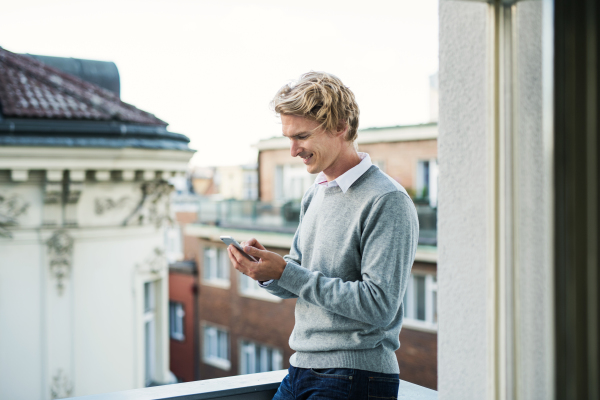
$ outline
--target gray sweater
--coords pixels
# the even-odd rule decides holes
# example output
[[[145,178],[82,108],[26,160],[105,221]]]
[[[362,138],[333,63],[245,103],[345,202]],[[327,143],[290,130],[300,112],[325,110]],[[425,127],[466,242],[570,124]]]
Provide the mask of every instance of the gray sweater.
[[[297,352],[289,360],[293,366],[303,368],[352,368],[384,373],[399,373],[398,363],[394,352],[399,348],[399,338],[404,312],[403,299],[418,243],[418,221],[415,208],[405,189],[375,166],[371,166],[344,194],[339,187],[324,188],[314,184],[303,196],[299,225],[289,255],[285,256],[287,265],[280,279],[274,281],[266,287],[269,292],[282,298],[298,298],[295,310],[295,326],[289,341],[290,347]]]

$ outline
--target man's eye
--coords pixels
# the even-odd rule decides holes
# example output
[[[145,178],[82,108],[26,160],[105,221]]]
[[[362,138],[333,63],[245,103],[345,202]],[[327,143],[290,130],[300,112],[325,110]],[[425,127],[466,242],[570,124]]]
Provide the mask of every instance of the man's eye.
[[[298,136],[297,138],[300,140],[304,140],[309,136]]]

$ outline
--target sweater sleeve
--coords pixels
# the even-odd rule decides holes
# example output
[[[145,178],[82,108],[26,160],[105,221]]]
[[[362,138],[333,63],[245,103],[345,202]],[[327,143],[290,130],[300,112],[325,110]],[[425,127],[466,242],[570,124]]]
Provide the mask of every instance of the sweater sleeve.
[[[361,281],[344,281],[340,278],[330,278],[317,271],[311,271],[293,262],[288,263],[278,283],[278,287],[285,289],[310,303],[334,313],[379,327],[387,327],[396,316],[401,304],[408,282],[417,247],[419,230],[416,210],[410,198],[402,192],[390,192],[379,197],[374,203],[364,223],[360,244],[362,256],[361,263]]]
[[[291,264],[292,266],[301,268],[301,257],[300,252],[298,248],[298,244],[301,225],[301,219],[299,225],[295,233],[290,251],[290,254],[283,257],[287,263],[285,269],[289,268]],[[279,285],[279,280],[272,280],[266,285],[262,285],[260,286],[270,293],[276,296],[284,299],[293,298],[297,298],[298,295],[284,288]]]

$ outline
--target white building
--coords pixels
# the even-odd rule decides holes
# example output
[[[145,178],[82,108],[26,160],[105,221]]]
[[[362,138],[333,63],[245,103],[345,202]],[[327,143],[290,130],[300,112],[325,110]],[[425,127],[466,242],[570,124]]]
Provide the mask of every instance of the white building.
[[[51,399],[137,388],[171,381],[169,366],[167,264],[164,255],[164,226],[170,222],[169,195],[171,188],[165,178],[185,173],[191,153],[186,136],[166,131],[167,124],[152,115],[120,101],[118,95],[47,66],[31,58],[0,49],[1,108],[0,123],[0,399]]]

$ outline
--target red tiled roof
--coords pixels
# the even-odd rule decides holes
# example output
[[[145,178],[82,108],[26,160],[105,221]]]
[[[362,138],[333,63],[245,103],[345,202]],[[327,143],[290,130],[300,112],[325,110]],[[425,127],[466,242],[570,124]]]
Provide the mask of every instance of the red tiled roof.
[[[167,126],[168,124],[153,115],[121,101],[117,95],[98,86],[71,75],[62,72],[28,56],[12,53],[0,47],[0,102],[2,113],[5,117],[111,121],[116,121],[148,125]]]

